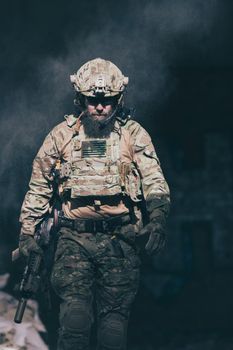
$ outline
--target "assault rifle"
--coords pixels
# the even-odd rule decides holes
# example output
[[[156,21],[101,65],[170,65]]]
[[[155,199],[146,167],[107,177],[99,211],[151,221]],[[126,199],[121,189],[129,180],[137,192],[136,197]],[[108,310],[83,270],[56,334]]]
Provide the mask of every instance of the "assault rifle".
[[[24,270],[23,277],[20,284],[19,289],[20,295],[21,295],[17,308],[14,319],[14,322],[19,323],[21,323],[23,317],[27,302],[28,299],[33,297],[36,293],[39,288],[40,280],[40,271],[42,263],[42,255],[34,252],[31,252],[28,258],[28,261],[26,266]]]
[[[46,257],[34,252],[31,252],[27,260],[27,263],[24,269],[23,276],[19,285],[18,292],[19,290],[20,297],[14,319],[14,322],[21,323],[24,313],[28,299],[33,298],[39,289],[40,286],[41,276],[44,266],[44,260],[46,260]],[[39,246],[44,250],[50,245],[51,240],[54,240],[54,237],[53,233],[55,232],[54,223],[54,219],[48,216],[42,223],[36,233],[34,238]],[[12,252],[12,260],[14,261],[18,259],[20,255],[18,247],[16,250]],[[51,259],[51,254],[49,258]]]

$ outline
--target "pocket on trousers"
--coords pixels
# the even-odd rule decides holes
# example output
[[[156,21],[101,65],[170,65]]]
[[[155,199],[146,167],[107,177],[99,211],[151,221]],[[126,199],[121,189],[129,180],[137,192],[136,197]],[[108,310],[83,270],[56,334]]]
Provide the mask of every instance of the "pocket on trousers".
[[[137,268],[140,267],[141,263],[141,261],[137,253],[133,247],[126,242],[122,240],[119,240],[119,242],[121,246],[122,250],[124,254],[124,258],[129,261],[131,265],[133,268]]]

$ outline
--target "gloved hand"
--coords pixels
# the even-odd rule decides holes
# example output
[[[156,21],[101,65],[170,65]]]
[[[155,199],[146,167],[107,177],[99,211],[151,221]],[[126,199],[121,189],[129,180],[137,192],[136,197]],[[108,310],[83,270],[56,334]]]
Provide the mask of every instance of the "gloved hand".
[[[141,231],[139,236],[143,236],[148,237],[147,242],[145,246],[145,249],[148,255],[151,255],[157,253],[164,248],[166,241],[166,237],[164,225],[157,221],[157,218],[153,218]]]
[[[19,249],[20,253],[26,257],[28,257],[31,252],[34,252],[39,254],[43,254],[43,252],[35,240],[33,236],[26,234],[21,234],[19,238]]]

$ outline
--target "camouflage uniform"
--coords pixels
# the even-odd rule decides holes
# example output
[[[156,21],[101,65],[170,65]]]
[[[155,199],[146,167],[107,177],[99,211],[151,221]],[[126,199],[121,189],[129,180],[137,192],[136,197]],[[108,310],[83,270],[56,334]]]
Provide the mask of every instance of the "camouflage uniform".
[[[106,195],[102,201],[98,193],[98,186],[93,182],[95,178],[90,178],[84,192],[79,193],[82,197],[81,203],[78,196],[73,198],[71,194],[81,191],[75,181],[81,181],[79,177],[75,178],[71,185],[65,176],[59,184],[59,193],[61,198],[63,211],[69,220],[82,219],[93,221],[104,220],[110,222],[112,218],[121,218],[120,223],[111,225],[111,229],[103,230],[97,230],[90,232],[77,228],[61,227],[52,275],[52,284],[55,290],[62,300],[60,312],[60,332],[58,348],[63,350],[74,349],[88,349],[90,329],[93,320],[92,303],[94,294],[97,306],[98,338],[98,349],[125,349],[127,326],[130,308],[138,289],[140,260],[134,246],[136,236],[140,236],[143,227],[140,195],[143,194],[149,220],[158,224],[163,224],[169,208],[169,190],[161,169],[159,162],[149,135],[135,120],[122,121],[117,117],[112,134],[119,135],[120,158],[119,163],[121,175],[124,183],[124,196],[110,196],[111,200],[105,203]],[[58,160],[67,164],[72,161],[74,152],[80,143],[78,137],[85,138],[82,126],[76,116],[71,115],[66,117],[65,121],[54,128],[46,138],[34,161],[32,175],[30,182],[30,188],[25,197],[21,212],[22,234],[33,235],[36,227],[43,219],[50,207],[50,202],[54,192],[53,183]],[[89,200],[88,191],[90,187],[98,199],[98,206],[93,198]],[[80,172],[85,169],[86,163],[81,163]],[[105,179],[105,168],[103,173],[98,180]],[[111,185],[107,191],[113,191]]]

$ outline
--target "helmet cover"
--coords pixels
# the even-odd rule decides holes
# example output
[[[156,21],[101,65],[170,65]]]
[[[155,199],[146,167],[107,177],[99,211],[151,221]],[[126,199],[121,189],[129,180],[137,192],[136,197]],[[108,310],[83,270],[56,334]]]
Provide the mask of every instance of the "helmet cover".
[[[77,92],[89,97],[95,97],[99,96],[108,97],[115,96],[121,94],[124,90],[128,83],[128,77],[125,77],[117,66],[110,61],[105,60],[100,58],[96,58],[86,63],[80,67],[76,74],[70,76],[71,83],[73,84],[74,88]]]

